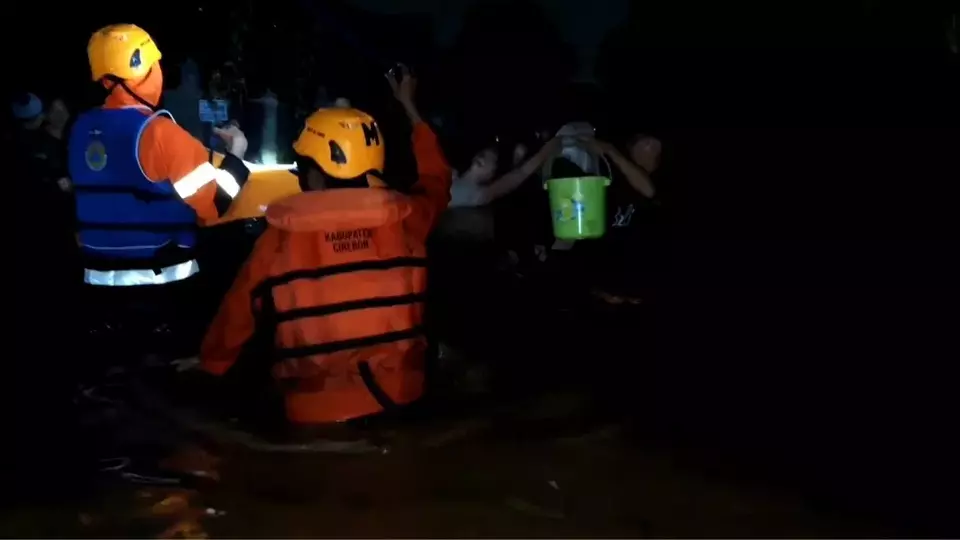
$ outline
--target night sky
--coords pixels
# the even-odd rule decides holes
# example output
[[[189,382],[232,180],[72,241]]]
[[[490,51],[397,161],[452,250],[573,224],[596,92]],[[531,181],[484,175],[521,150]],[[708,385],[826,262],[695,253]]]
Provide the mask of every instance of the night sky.
[[[610,30],[626,17],[629,6],[629,0],[604,0],[600,10],[595,4],[578,0],[537,0],[567,41],[576,48],[579,58],[579,73],[582,78],[591,78],[594,57],[603,38]],[[430,13],[433,18],[437,40],[443,45],[448,45],[454,40],[460,29],[463,15],[477,0],[409,0],[401,3],[381,0],[349,0],[349,3],[367,10],[384,14],[407,13]]]

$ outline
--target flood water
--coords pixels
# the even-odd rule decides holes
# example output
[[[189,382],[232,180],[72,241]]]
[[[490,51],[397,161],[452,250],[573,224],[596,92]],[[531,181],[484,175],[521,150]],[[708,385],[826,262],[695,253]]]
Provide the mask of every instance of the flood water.
[[[126,447],[142,454],[187,456],[175,467],[208,471],[220,478],[169,487],[139,485],[102,474],[95,495],[50,506],[31,506],[3,519],[4,536],[159,537],[371,537],[604,536],[611,537],[802,536],[881,535],[885,530],[870,523],[839,518],[795,494],[703,469],[677,458],[643,437],[635,424],[598,421],[582,422],[577,412],[582,401],[576,394],[556,394],[502,409],[498,415],[469,413],[395,428],[385,452],[351,455],[310,452],[254,451],[245,445],[212,442],[210,437],[177,432],[168,419],[126,411],[114,427],[126,432]]]
[[[16,496],[0,526],[3,536],[42,537],[256,537],[593,536],[618,537],[822,536],[883,535],[887,529],[870,519],[851,518],[762,478],[745,479],[740,470],[684,457],[655,435],[653,418],[670,421],[650,404],[657,395],[655,328],[644,314],[637,317],[592,313],[587,319],[559,314],[548,324],[530,325],[531,311],[471,312],[472,324],[494,321],[500,329],[480,347],[492,360],[486,363],[512,381],[497,398],[461,408],[447,406],[441,397],[425,415],[379,434],[387,451],[349,455],[259,447],[222,433],[237,430],[224,424],[198,428],[164,407],[145,406],[136,389],[119,404],[93,408],[76,436],[48,432],[41,463],[57,464],[85,442],[111,439],[110,454],[101,449],[93,458],[121,455],[149,468],[179,453],[191,457],[171,468],[179,472],[199,470],[215,477],[169,486],[142,485],[106,471],[92,481],[48,474],[34,483],[31,498]],[[663,387],[673,403],[682,395]],[[712,444],[700,448],[699,455],[713,453]]]

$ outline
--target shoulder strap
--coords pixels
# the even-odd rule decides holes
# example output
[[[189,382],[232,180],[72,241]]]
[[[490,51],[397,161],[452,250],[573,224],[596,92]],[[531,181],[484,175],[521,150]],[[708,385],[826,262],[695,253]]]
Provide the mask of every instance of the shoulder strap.
[[[149,116],[148,122],[159,116],[164,116],[168,118],[175,123],[176,123],[175,119],[169,111],[165,109],[161,109],[156,111]]]
[[[165,116],[175,123],[176,122],[171,113],[168,110],[162,109],[154,112],[148,116],[147,116],[137,133],[134,143],[134,150],[138,166],[143,177],[149,181],[151,180],[146,174],[141,165],[139,153],[139,146],[142,135],[147,126],[156,118],[161,116]]]

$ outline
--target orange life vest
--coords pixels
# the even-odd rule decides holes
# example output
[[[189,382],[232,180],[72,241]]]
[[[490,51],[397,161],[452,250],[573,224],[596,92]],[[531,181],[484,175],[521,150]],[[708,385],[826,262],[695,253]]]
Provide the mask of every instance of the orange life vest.
[[[285,391],[287,416],[291,422],[306,423],[338,422],[380,412],[396,404],[409,403],[423,394],[423,363],[427,345],[422,333],[424,295],[426,288],[426,250],[422,242],[416,242],[403,232],[403,219],[412,211],[405,195],[390,190],[357,188],[301,193],[271,205],[267,213],[268,228],[254,250],[253,257],[270,259],[251,292],[258,329],[272,333],[274,361],[273,373]]]
[[[426,271],[426,255],[424,243],[405,233],[403,221],[412,209],[405,195],[388,190],[359,188],[302,193],[271,205],[266,215],[270,226],[254,253],[272,257],[266,277],[251,290],[259,324],[273,333],[275,363],[272,371],[285,390],[287,415],[290,422],[305,423],[337,422],[377,413],[394,405],[408,403],[422,396],[426,342],[422,332]]]
[[[272,372],[286,390],[287,419],[300,423],[337,422],[377,413],[395,404],[409,403],[422,395],[425,341],[420,332],[426,279],[425,242],[439,215],[449,204],[451,173],[433,131],[421,121],[413,127],[412,144],[419,176],[407,195],[384,189],[352,188],[297,194],[270,204],[266,214],[269,225],[239,273],[204,338],[200,356],[202,370],[220,376],[231,369],[259,329],[271,334],[276,359]]]

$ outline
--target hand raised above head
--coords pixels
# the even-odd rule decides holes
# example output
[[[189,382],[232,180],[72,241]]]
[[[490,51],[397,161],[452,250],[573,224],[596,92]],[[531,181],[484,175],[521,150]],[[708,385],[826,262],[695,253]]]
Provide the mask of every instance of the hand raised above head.
[[[413,102],[415,95],[417,80],[410,72],[408,68],[402,64],[398,64],[395,68],[387,72],[386,77],[390,85],[396,99],[402,103],[409,104]]]

